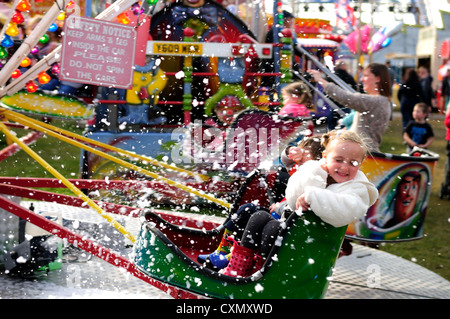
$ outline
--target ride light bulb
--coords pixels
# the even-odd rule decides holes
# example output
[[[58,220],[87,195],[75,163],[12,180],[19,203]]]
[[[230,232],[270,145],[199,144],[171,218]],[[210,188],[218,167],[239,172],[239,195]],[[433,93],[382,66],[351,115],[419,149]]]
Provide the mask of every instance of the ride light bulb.
[[[11,38],[11,37],[5,34],[4,38],[3,39],[0,44],[4,47],[7,48],[11,47],[14,45],[14,41]]]
[[[36,46],[30,50],[30,53],[34,55],[38,54],[39,52],[39,48]]]
[[[52,74],[57,75],[60,73],[60,67],[59,63],[54,63],[51,68],[51,70]]]
[[[64,21],[65,19],[65,12],[63,11],[61,12],[60,12],[56,19],[59,21]]]
[[[44,84],[48,83],[51,79],[51,76],[44,71],[38,74],[38,81],[40,84]]]
[[[49,36],[46,34],[45,34],[39,39],[39,43],[44,44],[48,43],[49,41]]]
[[[14,37],[18,35],[19,34],[19,30],[16,23],[9,23],[7,28],[5,32],[8,36]]]
[[[37,92],[35,91],[39,88],[38,87],[33,81],[28,81],[26,85],[26,89],[28,93],[32,93]]]
[[[25,12],[30,10],[31,6],[28,0],[20,0],[16,8],[16,10],[20,11],[21,12]]]
[[[16,69],[16,71],[15,69],[11,75],[11,78],[15,79],[20,77],[22,73],[21,72],[19,69]]]
[[[127,15],[125,14],[127,13],[121,13],[121,14],[117,16],[117,21],[122,24],[125,24],[126,25],[130,23],[130,21]]]
[[[0,59],[4,59],[8,57],[8,52],[6,48],[0,46]]]
[[[48,30],[50,32],[56,32],[54,31],[58,30],[58,25],[55,23],[54,23],[51,25],[50,26]]]
[[[31,59],[27,57],[25,57],[20,64],[21,67],[26,67],[30,66],[31,62]]]
[[[18,24],[20,24],[24,23],[24,19],[25,20],[23,16],[20,11],[16,10],[14,14],[11,19],[11,22]]]

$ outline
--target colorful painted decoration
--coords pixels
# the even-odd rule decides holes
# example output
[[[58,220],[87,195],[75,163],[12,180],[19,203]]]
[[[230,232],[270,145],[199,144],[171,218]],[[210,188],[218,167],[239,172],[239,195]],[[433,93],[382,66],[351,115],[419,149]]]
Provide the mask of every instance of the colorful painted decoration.
[[[71,119],[92,119],[95,114],[95,108],[83,102],[82,100],[65,96],[52,94],[47,94],[44,92],[27,92],[24,90],[11,95],[7,95],[0,99],[0,103],[8,107],[9,108],[28,112],[40,115],[44,115]],[[38,86],[34,84],[36,91]],[[30,84],[30,88],[34,87]]]

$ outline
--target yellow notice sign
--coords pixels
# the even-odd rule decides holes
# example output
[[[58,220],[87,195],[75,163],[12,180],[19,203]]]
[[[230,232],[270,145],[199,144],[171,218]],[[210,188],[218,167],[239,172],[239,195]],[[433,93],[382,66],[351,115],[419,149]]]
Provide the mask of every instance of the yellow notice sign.
[[[202,55],[203,51],[203,45],[199,43],[187,43],[165,42],[153,42],[153,54],[166,55]]]

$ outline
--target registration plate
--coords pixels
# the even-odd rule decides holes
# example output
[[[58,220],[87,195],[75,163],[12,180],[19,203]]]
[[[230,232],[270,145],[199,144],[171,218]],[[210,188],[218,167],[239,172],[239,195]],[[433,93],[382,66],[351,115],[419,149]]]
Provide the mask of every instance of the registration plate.
[[[153,45],[153,53],[155,54],[186,55],[202,55],[203,49],[202,44],[198,43],[168,43],[154,42]]]

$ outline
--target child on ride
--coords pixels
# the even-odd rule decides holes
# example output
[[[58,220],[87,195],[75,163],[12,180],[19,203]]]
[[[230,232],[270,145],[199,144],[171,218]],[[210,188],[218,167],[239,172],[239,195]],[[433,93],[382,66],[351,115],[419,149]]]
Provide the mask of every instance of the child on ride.
[[[374,204],[378,196],[377,188],[373,185],[359,169],[366,155],[367,148],[361,138],[354,131],[340,130],[324,134],[322,140],[324,146],[323,159],[319,160],[308,161],[298,168],[289,180],[286,190],[286,197],[287,203],[292,210],[299,212],[311,210],[325,222],[335,227],[344,226],[358,219],[364,215],[370,206]],[[262,267],[273,245],[282,226],[283,216],[281,220],[276,220],[264,210],[259,210],[251,215],[245,229],[240,243],[234,242],[230,260],[223,273],[229,276],[248,276]]]
[[[324,148],[321,142],[321,136],[312,136],[310,137],[305,137],[299,142],[297,146],[289,146],[285,148],[281,155],[280,159],[283,165],[284,165],[291,175],[297,170],[298,166],[303,164],[309,160],[321,160]]]
[[[257,211],[262,210],[271,213],[273,217],[279,219],[288,208],[285,200],[277,203],[273,203],[268,209],[253,203],[248,203],[240,206],[236,213],[223,225],[225,228],[224,234],[218,248],[212,253],[199,255],[197,261],[204,264],[206,267],[218,270],[222,269],[227,266],[229,261],[232,242],[228,240],[228,236],[232,236],[235,238],[241,238],[246,225],[251,215]],[[313,136],[311,137],[305,137],[299,142],[297,146],[289,146],[282,152],[281,161],[287,169],[291,175],[296,171],[297,167],[310,160],[319,160],[322,156],[324,149],[322,145],[320,136]]]

